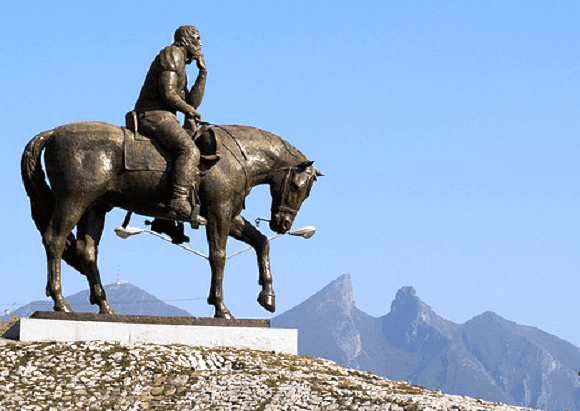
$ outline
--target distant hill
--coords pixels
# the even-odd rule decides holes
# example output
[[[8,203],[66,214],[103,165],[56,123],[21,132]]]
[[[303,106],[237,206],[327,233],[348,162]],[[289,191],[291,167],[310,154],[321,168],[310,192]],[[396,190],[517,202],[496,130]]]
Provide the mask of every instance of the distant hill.
[[[126,282],[119,282],[104,286],[107,295],[107,299],[117,314],[136,315],[173,316],[192,316],[189,312],[165,303],[154,296],[136,286]],[[76,312],[98,312],[98,306],[89,304],[89,290],[84,290],[65,298]],[[48,299],[43,301],[38,301],[32,302],[21,307],[14,311],[14,315],[19,316],[28,316],[35,311],[53,311],[53,301]]]
[[[357,309],[354,302],[350,275],[345,274],[299,305],[271,320],[273,327],[299,329],[298,354],[329,359],[341,365],[374,373],[392,380],[402,380],[446,393],[476,397],[491,401],[547,410],[580,410],[580,348],[536,328],[520,325],[506,320],[492,312],[486,312],[462,324],[457,324],[440,317],[417,296],[414,287],[403,287],[397,292],[389,313],[382,317],[372,317]]]

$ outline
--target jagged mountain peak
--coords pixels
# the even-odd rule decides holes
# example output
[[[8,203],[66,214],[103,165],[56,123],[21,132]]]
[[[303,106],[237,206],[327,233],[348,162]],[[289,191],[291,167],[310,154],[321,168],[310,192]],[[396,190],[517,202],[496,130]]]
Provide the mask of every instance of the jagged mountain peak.
[[[391,305],[391,311],[388,315],[392,317],[397,317],[404,321],[412,322],[413,321],[421,321],[429,324],[431,319],[434,315],[434,314],[430,307],[421,300],[416,294],[415,288],[411,286],[402,286],[396,294],[396,296]]]
[[[291,317],[301,312],[310,313],[310,317],[314,312],[322,315],[329,315],[333,317],[337,315],[345,315],[350,316],[354,307],[352,283],[350,274],[345,273],[324,287],[319,291],[300,304],[277,317]]]
[[[415,288],[410,286],[404,286],[397,291],[396,296],[391,305],[391,311],[383,317],[382,322],[383,332],[388,340],[396,346],[401,346],[409,344],[414,341],[421,347],[427,344],[434,344],[440,347],[446,344],[447,339],[452,337],[454,333],[455,324],[443,319],[433,312],[430,306],[424,303],[417,295]]]
[[[406,286],[399,289],[387,315],[376,319],[355,308],[352,298],[353,292],[350,275],[344,274],[304,302],[272,320],[272,327],[299,328],[298,353],[302,355],[326,358],[349,367],[370,371],[392,379],[405,381],[452,394],[480,397],[489,401],[500,402],[540,409],[557,410],[580,410],[580,379],[577,374],[580,369],[580,350],[575,346],[533,327],[518,325],[491,311],[485,312],[462,324],[457,324],[440,317],[420,299],[414,287]]]
[[[298,348],[302,355],[307,355],[317,357],[330,352],[333,358],[337,358],[346,363],[354,361],[361,352],[361,337],[355,325],[355,317],[360,314],[354,305],[351,278],[350,274],[343,274],[302,303],[272,319],[271,323],[273,327],[290,328],[298,328],[300,332],[298,343]]]
[[[349,273],[345,273],[330,283],[321,290],[322,291],[326,289],[333,289],[337,291],[347,297],[349,296],[352,297],[352,281],[351,277]]]
[[[354,306],[352,282],[350,274],[345,273],[333,281],[311,297],[307,301],[314,302],[318,305],[330,306],[342,313],[350,313]]]
[[[403,286],[398,290],[397,295],[397,296],[401,295],[402,296],[406,296],[406,295],[414,297],[416,296],[416,291],[414,287],[412,286]]]
[[[342,300],[343,300],[349,304],[353,304],[353,293],[352,282],[350,274],[345,273],[332,282],[325,288],[330,289],[327,291],[333,291],[340,295]]]

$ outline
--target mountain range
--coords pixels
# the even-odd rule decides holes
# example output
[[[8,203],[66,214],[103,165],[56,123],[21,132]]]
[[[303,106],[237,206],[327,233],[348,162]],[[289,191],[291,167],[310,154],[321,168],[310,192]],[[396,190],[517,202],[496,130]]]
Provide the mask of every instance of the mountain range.
[[[114,309],[116,314],[137,315],[172,316],[192,316],[189,312],[165,303],[149,293],[134,285],[123,281],[118,281],[115,283],[104,286],[107,295],[107,299]],[[73,310],[79,312],[98,312],[98,306],[89,304],[89,290],[85,290],[66,297]],[[35,301],[18,308],[12,314],[19,317],[28,316],[35,311],[53,311],[53,301],[48,299],[41,301]]]
[[[271,319],[272,328],[298,328],[298,355],[329,359],[342,366],[371,372],[395,381],[402,381],[451,394],[480,398],[485,400],[538,409],[580,411],[580,348],[536,328],[517,324],[503,318],[492,312],[486,312],[462,324],[457,324],[440,317],[418,297],[413,287],[402,287],[396,294],[388,313],[381,317],[373,317],[358,309],[354,303],[351,276],[344,274],[299,305]],[[165,303],[135,285],[118,281],[105,287],[108,299],[118,314],[169,316],[192,316],[186,311]],[[97,312],[97,307],[89,304],[89,290],[66,297],[74,310],[81,312]],[[30,303],[14,311],[15,316],[27,316],[34,311],[52,310],[52,301],[46,300]]]
[[[271,319],[272,327],[297,328],[299,333],[298,354],[328,359],[347,367],[367,371],[394,380],[401,380],[445,393],[481,398],[485,400],[545,410],[580,410],[580,348],[536,328],[516,324],[503,318],[492,312],[486,312],[462,324],[457,324],[440,317],[418,297],[413,287],[402,287],[397,293],[388,314],[377,318],[364,313],[355,306],[350,274],[345,274],[299,305]]]

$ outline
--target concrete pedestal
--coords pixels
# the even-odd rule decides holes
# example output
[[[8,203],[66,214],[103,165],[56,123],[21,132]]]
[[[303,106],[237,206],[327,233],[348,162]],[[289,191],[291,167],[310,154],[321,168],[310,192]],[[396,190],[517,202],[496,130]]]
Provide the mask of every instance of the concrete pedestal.
[[[100,340],[126,342],[139,342],[165,344],[180,344],[210,347],[228,346],[237,348],[272,351],[297,354],[297,329],[269,329],[269,320],[235,320],[231,321],[182,317],[156,317],[111,315],[103,316],[96,314],[71,314],[44,312],[36,312],[32,317],[53,317],[51,318],[32,318],[24,317],[6,333],[5,337],[31,342],[46,341],[79,341]],[[208,325],[194,325],[197,321]],[[267,327],[259,325],[267,323]],[[211,325],[212,321],[218,324]],[[236,322],[243,325],[238,326]]]

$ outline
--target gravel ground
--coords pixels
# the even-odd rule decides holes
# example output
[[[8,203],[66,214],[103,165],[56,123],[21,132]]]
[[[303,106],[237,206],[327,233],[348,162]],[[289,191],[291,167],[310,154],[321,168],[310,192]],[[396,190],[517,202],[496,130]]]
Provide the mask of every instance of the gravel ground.
[[[17,410],[261,410],[524,410],[524,408],[492,403],[466,397],[446,395],[402,382],[394,382],[368,373],[341,367],[330,361],[280,353],[226,348],[214,348],[138,343],[127,344],[101,341],[69,343],[23,343],[0,339],[0,411]]]

